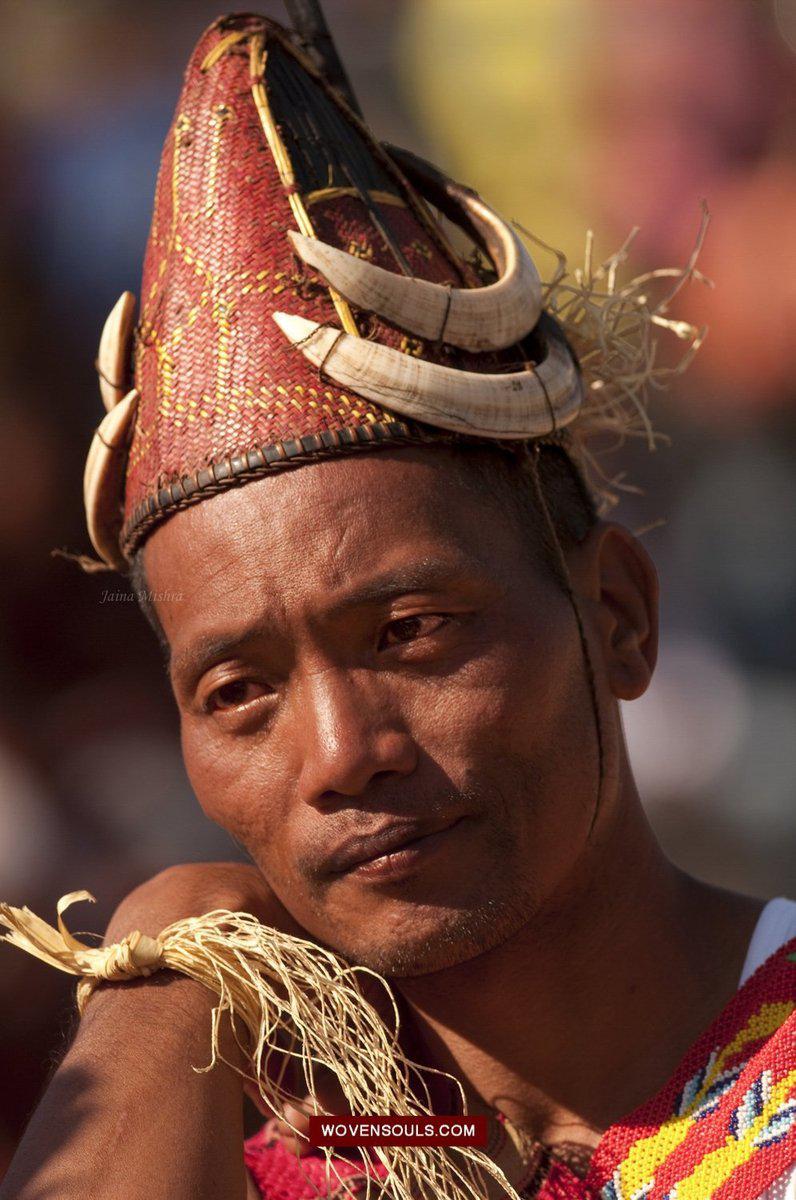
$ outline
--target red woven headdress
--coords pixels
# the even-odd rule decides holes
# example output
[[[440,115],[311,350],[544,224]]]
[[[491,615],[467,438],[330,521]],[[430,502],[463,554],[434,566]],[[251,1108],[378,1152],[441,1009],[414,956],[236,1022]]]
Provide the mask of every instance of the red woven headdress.
[[[541,314],[539,275],[515,235],[481,200],[409,155],[385,150],[314,70],[280,27],[257,16],[219,19],[202,38],[189,63],[177,111],[163,153],[142,284],[141,311],[134,333],[134,379],[128,379],[135,300],[126,292],[105,324],[99,359],[101,388],[108,414],[97,432],[86,468],[86,504],[90,537],[105,563],[123,568],[150,529],[180,508],[281,466],[360,448],[472,436],[516,439],[549,434],[575,416],[582,396],[578,371],[554,320]],[[479,242],[491,261],[478,269],[453,250],[422,194]]]

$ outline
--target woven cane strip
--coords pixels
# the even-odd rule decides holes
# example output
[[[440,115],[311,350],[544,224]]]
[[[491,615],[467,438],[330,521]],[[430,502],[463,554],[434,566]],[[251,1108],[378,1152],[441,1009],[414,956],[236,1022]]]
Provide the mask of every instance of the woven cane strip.
[[[397,421],[386,421],[338,428],[282,441],[229,456],[164,485],[138,505],[121,534],[122,552],[130,558],[153,527],[166,516],[216,494],[278,470],[365,450],[442,442],[450,444],[459,440],[457,436],[428,431]]]

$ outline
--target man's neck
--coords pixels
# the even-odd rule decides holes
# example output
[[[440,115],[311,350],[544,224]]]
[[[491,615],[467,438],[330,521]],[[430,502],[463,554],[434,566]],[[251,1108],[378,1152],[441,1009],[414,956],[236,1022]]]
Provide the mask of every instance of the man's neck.
[[[396,981],[411,1013],[426,1062],[453,1073],[464,1083],[471,1109],[498,1108],[517,1125],[549,1144],[594,1147],[603,1129],[661,1088],[696,1037],[734,993],[760,903],[700,884],[675,868],[662,854],[637,801],[623,808],[623,828],[615,828],[605,838],[586,855],[577,880],[506,943],[467,962],[430,975]]]

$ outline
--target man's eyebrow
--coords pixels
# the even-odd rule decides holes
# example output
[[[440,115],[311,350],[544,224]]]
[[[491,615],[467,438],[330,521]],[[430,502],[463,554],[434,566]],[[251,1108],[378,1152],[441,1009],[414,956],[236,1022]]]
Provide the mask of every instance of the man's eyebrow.
[[[479,573],[479,565],[461,560],[442,560],[434,558],[417,561],[406,567],[386,571],[357,586],[344,590],[325,610],[330,614],[338,614],[342,611],[360,606],[379,604],[409,593],[438,590]],[[172,677],[195,679],[211,664],[223,660],[263,634],[274,632],[272,624],[264,620],[243,629],[213,636],[199,637],[179,653],[171,657],[169,668]]]
[[[211,664],[225,659],[262,633],[266,627],[254,625],[237,632],[197,638],[178,654],[170,656],[169,671],[173,678],[184,677],[190,679],[196,678]]]
[[[460,582],[477,572],[477,565],[459,560],[444,560],[430,558],[415,562],[408,566],[386,571],[357,586],[347,589],[330,607],[330,612],[359,605],[380,603],[411,592],[432,591]]]

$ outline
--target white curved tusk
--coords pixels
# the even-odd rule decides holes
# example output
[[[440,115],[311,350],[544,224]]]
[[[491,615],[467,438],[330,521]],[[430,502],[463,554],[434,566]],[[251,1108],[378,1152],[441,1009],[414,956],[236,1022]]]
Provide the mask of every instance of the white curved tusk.
[[[288,235],[298,255],[351,303],[368,312],[377,313],[400,328],[433,341],[442,341],[473,352],[502,349],[520,341],[535,327],[542,310],[542,283],[531,257],[513,230],[478,196],[462,189],[459,198],[469,225],[482,234],[490,249],[500,277],[494,284],[473,288],[456,288],[413,277],[399,275],[321,241],[290,230]]]
[[[120,297],[107,317],[101,335],[96,365],[98,371],[100,392],[105,409],[110,412],[127,394],[129,381],[129,358],[136,300],[134,293],[126,291]]]
[[[314,364],[339,385],[396,412],[447,430],[488,438],[519,439],[548,435],[573,420],[581,405],[582,391],[579,371],[564,339],[553,322],[543,317],[537,329],[547,352],[542,361],[530,369],[500,374],[469,372],[438,365],[295,315],[278,312],[272,316],[287,338]]]
[[[87,458],[84,473],[84,501],[89,537],[96,551],[107,564],[117,569],[125,569],[127,564],[119,548],[119,535],[122,524],[122,506],[127,450],[137,409],[139,394],[133,389],[108,412],[94,434]]]

